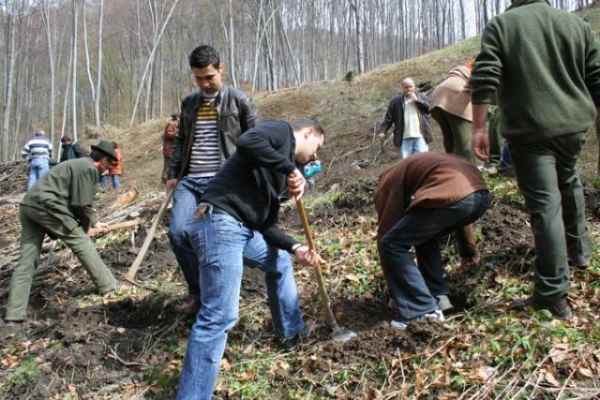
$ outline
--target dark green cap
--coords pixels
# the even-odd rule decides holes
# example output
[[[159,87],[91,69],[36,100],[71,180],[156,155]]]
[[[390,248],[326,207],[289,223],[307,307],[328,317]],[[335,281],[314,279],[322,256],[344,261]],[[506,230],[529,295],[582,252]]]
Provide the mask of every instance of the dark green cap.
[[[113,161],[117,161],[117,156],[115,152],[115,147],[113,143],[113,142],[102,140],[96,145],[91,145],[91,149],[94,150],[98,151],[103,153],[110,157]]]

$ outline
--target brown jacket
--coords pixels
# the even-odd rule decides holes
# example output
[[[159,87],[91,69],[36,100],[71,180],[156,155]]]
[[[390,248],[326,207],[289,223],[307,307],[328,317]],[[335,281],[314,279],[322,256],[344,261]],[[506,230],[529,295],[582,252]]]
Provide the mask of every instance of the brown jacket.
[[[430,95],[430,110],[437,108],[442,109],[450,114],[454,115],[471,122],[473,118],[472,114],[471,93],[469,82],[471,75],[471,71],[465,66],[457,66],[450,70],[448,77],[437,86]]]
[[[378,232],[377,237],[379,241],[407,212],[416,207],[425,208],[441,208],[461,200],[477,191],[487,189],[479,171],[473,164],[461,158],[448,154],[433,152],[427,152],[414,155],[401,161],[381,175],[375,197],[375,204],[378,216]]]

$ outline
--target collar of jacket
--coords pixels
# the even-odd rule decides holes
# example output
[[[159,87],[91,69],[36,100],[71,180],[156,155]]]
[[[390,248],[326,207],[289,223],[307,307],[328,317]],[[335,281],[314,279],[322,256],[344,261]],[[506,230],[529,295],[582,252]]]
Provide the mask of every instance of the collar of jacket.
[[[506,10],[508,10],[522,6],[537,3],[544,3],[548,5],[548,6],[552,6],[548,0],[513,0],[511,6]]]
[[[221,111],[222,100],[228,95],[229,91],[229,86],[223,86],[217,95],[215,99],[216,109],[220,115]],[[198,91],[194,97],[194,115],[195,115],[200,104],[204,96],[202,92]]]

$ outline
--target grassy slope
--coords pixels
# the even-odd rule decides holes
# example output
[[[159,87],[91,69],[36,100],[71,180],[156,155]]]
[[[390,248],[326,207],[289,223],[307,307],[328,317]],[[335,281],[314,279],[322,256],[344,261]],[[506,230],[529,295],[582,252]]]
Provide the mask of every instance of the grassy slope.
[[[440,81],[448,69],[476,52],[479,40],[475,39],[402,63],[382,67],[355,80],[351,85],[344,82],[321,82],[257,97],[258,109],[264,117],[291,118],[304,115],[319,117],[329,132],[323,158],[327,165],[334,165],[320,182],[342,181],[342,190],[314,196],[307,203],[317,234],[317,243],[330,263],[325,273],[339,322],[360,331],[360,340],[341,347],[327,342],[327,330],[320,324],[314,337],[291,353],[280,350],[268,334],[269,319],[260,282],[250,276],[245,279],[239,326],[231,332],[218,391],[222,397],[253,399],[278,398],[300,399],[335,398],[557,398],[560,392],[569,397],[588,395],[598,389],[600,333],[598,310],[600,303],[600,250],[597,246],[591,270],[576,275],[571,296],[578,318],[569,324],[551,320],[547,314],[509,311],[505,305],[512,299],[528,294],[533,251],[522,200],[513,182],[503,178],[487,178],[496,196],[495,206],[480,225],[483,267],[461,272],[452,248],[445,249],[453,297],[465,308],[441,327],[418,326],[405,335],[390,331],[385,322],[384,286],[374,244],[375,218],[370,202],[372,180],[357,180],[357,175],[373,176],[394,157],[384,154],[379,162],[359,171],[350,164],[356,158],[372,160],[372,148],[340,158],[352,150],[371,144],[370,131],[404,76],[411,75],[418,81]],[[104,313],[111,325],[120,327],[109,342],[122,359],[136,361],[132,366],[106,356],[101,359],[105,370],[125,373],[133,382],[122,382],[109,392],[88,383],[100,381],[85,366],[79,393],[73,388],[74,376],[63,375],[53,398],[104,398],[111,394],[119,398],[172,398],[182,361],[190,322],[174,317],[170,300],[183,289],[173,281],[173,263],[162,231],[150,262],[156,267],[141,269],[147,285],[155,287],[160,293],[133,292],[132,300],[120,299]],[[145,191],[156,186],[162,162],[156,151],[164,121],[155,121],[126,130],[110,132],[110,136],[124,144],[128,182]],[[0,397],[36,383],[49,357],[31,350],[31,343],[10,343],[0,354],[12,363],[0,387]],[[315,285],[308,270],[299,269],[296,274],[304,311],[309,320],[320,320]],[[126,245],[127,238],[120,234],[102,239],[103,257]],[[79,306],[92,307],[106,301],[91,294],[78,297]],[[593,139],[582,163],[588,171],[595,165]],[[302,232],[292,210],[286,214],[287,224],[296,235]],[[56,352],[62,343],[53,336],[44,344]],[[597,219],[589,222],[597,244],[600,233]],[[72,346],[85,346],[96,339],[74,338]],[[595,25],[600,28],[600,10],[589,11]],[[103,339],[106,324],[98,328]]]

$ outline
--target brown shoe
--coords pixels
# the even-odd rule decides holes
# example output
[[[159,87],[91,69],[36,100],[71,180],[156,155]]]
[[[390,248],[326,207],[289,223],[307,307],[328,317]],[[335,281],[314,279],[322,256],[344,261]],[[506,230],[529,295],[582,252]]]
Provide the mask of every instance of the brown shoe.
[[[199,311],[200,307],[200,303],[197,299],[197,295],[187,295],[183,301],[175,306],[175,311],[181,314],[195,314]]]

